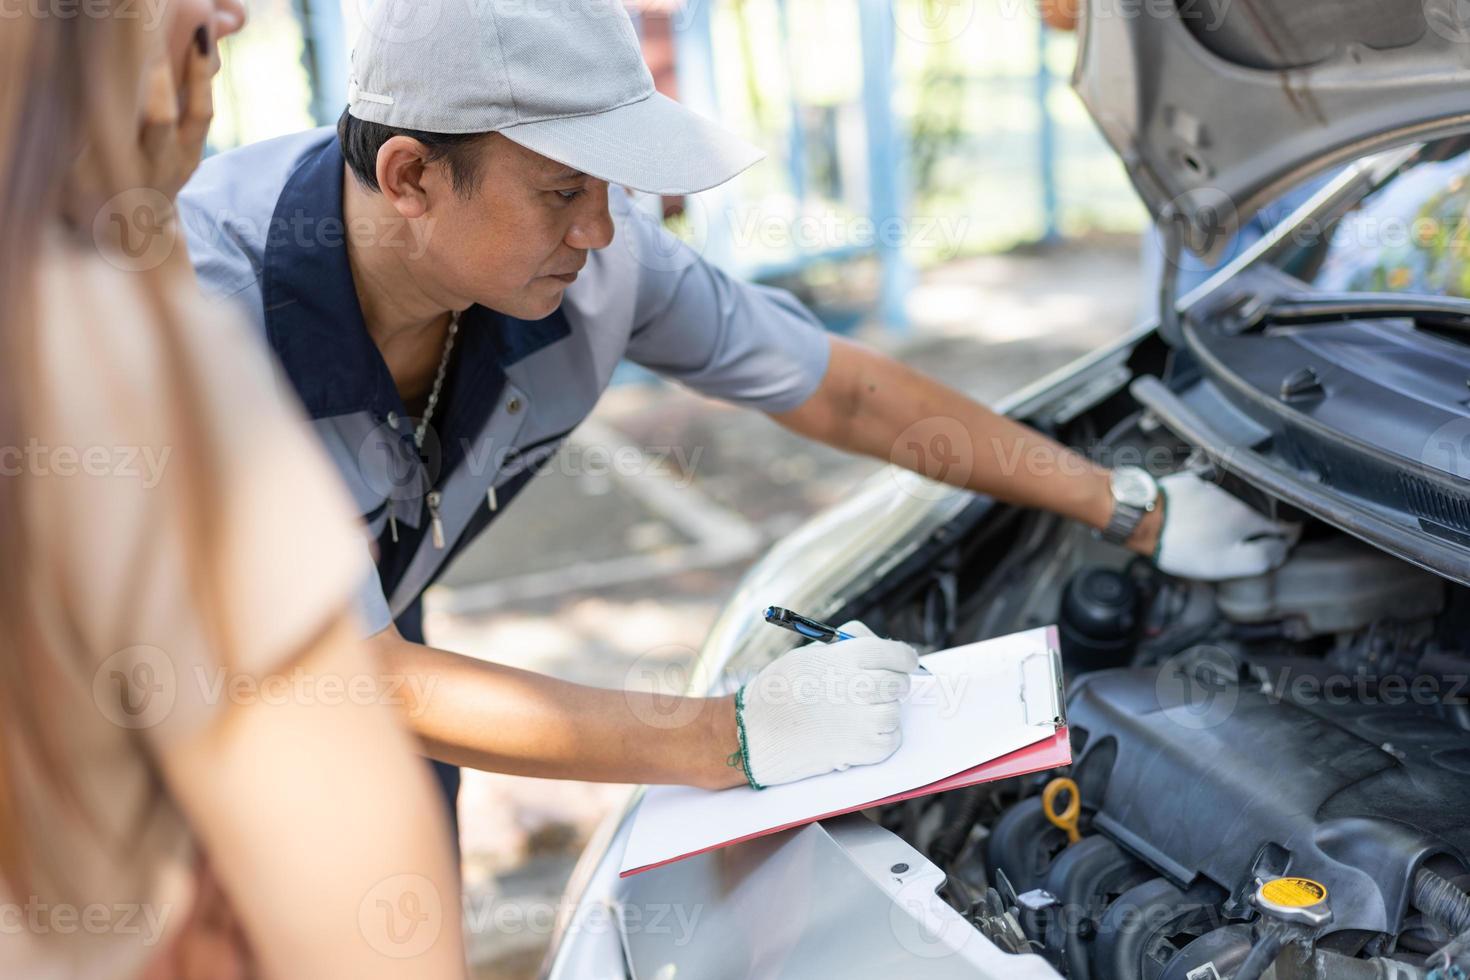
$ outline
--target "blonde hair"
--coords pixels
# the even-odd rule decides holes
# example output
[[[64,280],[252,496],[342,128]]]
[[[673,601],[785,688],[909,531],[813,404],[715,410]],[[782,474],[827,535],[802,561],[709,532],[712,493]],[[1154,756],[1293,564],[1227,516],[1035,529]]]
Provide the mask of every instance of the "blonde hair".
[[[120,192],[146,186],[139,145],[140,105],[146,66],[161,53],[162,38],[122,3],[111,0],[64,19],[32,5],[0,31],[0,298],[0,446],[21,446],[35,423],[37,294],[43,238],[59,231],[72,239],[79,260],[110,243],[93,238],[95,214]],[[52,584],[34,582],[40,546],[26,520],[26,499],[35,486],[24,475],[0,477],[0,700],[0,878],[12,894],[28,894],[36,869],[26,842],[43,829],[23,826],[19,760],[26,759],[62,798],[75,806],[79,798],[60,747],[59,668],[87,651],[47,649],[60,641],[43,633],[31,603],[38,590]],[[167,390],[162,393],[178,451],[168,479],[178,481],[190,574],[204,618],[216,638],[223,639],[220,593],[211,555],[216,554],[218,523],[212,507],[218,467],[199,421],[199,391],[184,358],[180,320],[168,297],[180,287],[178,267],[162,266],[135,273],[166,360]],[[56,606],[68,610],[67,596],[59,595]]]

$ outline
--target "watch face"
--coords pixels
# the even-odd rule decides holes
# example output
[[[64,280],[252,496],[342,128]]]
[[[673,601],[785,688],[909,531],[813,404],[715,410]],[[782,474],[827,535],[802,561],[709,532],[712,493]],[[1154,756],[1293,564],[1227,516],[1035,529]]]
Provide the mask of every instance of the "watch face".
[[[1124,505],[1141,509],[1150,509],[1156,500],[1158,491],[1156,482],[1147,472],[1137,467],[1125,466],[1114,470],[1111,475],[1111,488],[1114,499]]]

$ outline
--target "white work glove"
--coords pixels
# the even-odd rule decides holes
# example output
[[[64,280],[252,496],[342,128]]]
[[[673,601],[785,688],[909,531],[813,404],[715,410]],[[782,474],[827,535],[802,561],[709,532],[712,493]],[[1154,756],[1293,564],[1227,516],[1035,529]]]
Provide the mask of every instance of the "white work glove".
[[[1282,564],[1300,528],[1271,520],[1226,491],[1187,470],[1164,477],[1159,482],[1164,509],[1163,522],[1154,559],[1157,566],[1168,574],[1190,579],[1212,581],[1262,574]]]
[[[737,695],[737,714],[745,771],[752,787],[759,789],[857,765],[874,764],[887,758],[900,746],[899,703],[909,693],[911,673],[919,666],[916,653],[907,643],[877,638],[861,622],[853,621],[839,627],[854,638],[830,644],[812,643],[796,649],[763,668]]]

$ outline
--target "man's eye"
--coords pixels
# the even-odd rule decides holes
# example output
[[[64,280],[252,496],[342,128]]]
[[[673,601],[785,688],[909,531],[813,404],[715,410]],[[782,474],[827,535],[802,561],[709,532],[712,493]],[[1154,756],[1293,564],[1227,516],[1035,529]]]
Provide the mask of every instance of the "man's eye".
[[[573,190],[559,190],[555,192],[563,201],[571,201],[580,196],[583,192],[583,188],[578,188]]]

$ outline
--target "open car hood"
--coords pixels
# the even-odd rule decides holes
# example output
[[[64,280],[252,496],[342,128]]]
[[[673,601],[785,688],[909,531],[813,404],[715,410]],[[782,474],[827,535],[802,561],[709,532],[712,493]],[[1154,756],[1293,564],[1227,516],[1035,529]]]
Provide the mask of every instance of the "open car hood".
[[[1339,162],[1397,144],[1436,138],[1470,128],[1470,1],[1447,0],[1088,0],[1083,14],[1073,85],[1119,156],[1154,218],[1179,223],[1184,244],[1200,255],[1213,257],[1242,223],[1292,185]]]

